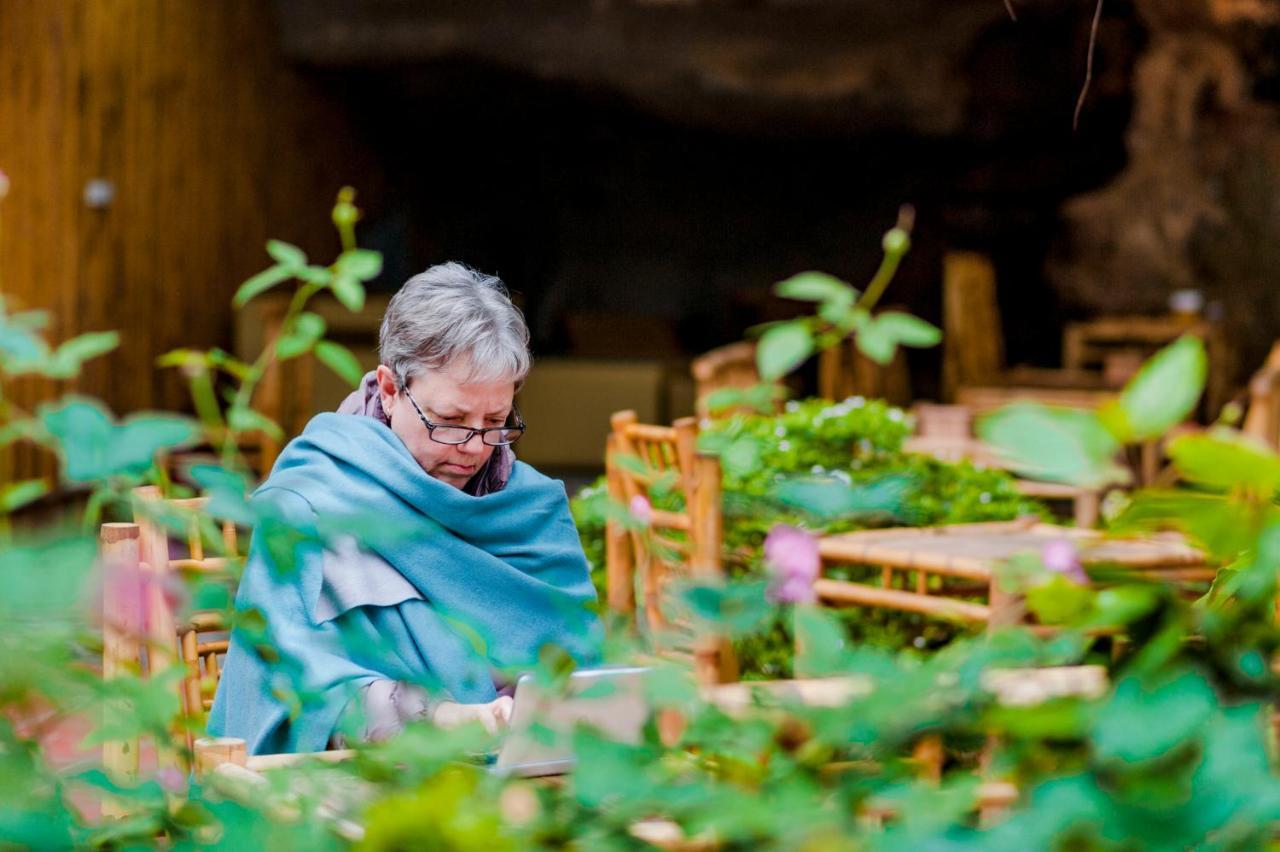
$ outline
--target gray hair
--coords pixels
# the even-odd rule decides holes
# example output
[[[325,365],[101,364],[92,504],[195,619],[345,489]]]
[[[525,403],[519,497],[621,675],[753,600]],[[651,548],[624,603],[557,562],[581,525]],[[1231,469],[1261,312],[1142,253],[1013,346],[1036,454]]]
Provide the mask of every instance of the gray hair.
[[[409,279],[390,302],[381,325],[379,348],[381,361],[392,370],[400,387],[405,387],[412,375],[423,369],[438,370],[461,364],[467,368],[466,380],[486,382],[510,379],[519,388],[530,370],[529,333],[522,313],[511,301],[501,280],[454,261],[435,265]]]

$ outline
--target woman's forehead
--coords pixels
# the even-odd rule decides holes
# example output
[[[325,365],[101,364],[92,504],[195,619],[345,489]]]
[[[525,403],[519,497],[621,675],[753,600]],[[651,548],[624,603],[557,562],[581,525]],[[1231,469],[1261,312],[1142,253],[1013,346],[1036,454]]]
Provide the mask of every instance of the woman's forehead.
[[[470,381],[458,370],[425,371],[416,377],[414,383],[415,397],[435,410],[450,409],[468,412],[482,410],[486,412],[503,413],[512,406],[515,389],[514,381],[508,380]]]

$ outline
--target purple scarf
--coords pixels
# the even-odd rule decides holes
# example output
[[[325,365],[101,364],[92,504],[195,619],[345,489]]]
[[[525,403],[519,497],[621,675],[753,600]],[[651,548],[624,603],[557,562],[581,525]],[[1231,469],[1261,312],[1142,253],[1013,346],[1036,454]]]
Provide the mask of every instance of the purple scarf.
[[[468,482],[463,491],[477,497],[503,489],[511,475],[515,455],[510,446],[496,446],[488,461]],[[375,372],[370,372],[364,376],[358,388],[349,395],[337,409],[337,413],[371,417],[389,427],[390,422],[381,404]]]

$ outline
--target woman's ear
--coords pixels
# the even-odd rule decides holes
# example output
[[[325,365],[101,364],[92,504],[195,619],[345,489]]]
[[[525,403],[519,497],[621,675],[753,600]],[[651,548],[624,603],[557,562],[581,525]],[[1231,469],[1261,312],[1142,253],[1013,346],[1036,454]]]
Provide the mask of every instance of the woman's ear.
[[[394,374],[390,368],[385,365],[379,365],[376,372],[376,381],[383,410],[389,420],[392,415],[399,389]]]

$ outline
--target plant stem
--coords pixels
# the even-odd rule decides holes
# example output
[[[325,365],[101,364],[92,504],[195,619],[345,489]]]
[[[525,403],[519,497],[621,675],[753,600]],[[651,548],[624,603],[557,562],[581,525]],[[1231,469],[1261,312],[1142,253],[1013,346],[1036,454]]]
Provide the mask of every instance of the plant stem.
[[[243,408],[249,406],[257,386],[267,371],[277,360],[276,355],[279,336],[267,344],[247,372],[242,381],[232,404],[232,408]],[[311,297],[320,291],[324,285],[311,283],[305,283],[296,290],[281,322],[280,329],[281,334],[290,327]],[[225,435],[222,456],[225,464],[230,465],[236,454],[236,432],[228,426]]]

